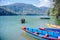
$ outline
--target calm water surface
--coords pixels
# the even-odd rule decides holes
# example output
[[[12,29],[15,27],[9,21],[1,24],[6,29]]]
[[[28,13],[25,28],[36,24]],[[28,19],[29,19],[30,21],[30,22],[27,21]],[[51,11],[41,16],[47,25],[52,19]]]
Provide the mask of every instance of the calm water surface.
[[[55,24],[53,17],[49,17],[52,18],[50,20],[48,19],[49,20],[44,19],[40,19],[41,16],[0,16],[0,40],[39,40],[37,39],[36,39],[30,36],[23,32],[20,28],[22,26],[26,27],[33,28],[46,27],[44,28],[48,27],[45,25],[49,23],[50,24]],[[26,23],[25,24],[21,24],[20,21],[23,17],[24,18],[26,19]],[[41,40],[43,40],[42,38]]]

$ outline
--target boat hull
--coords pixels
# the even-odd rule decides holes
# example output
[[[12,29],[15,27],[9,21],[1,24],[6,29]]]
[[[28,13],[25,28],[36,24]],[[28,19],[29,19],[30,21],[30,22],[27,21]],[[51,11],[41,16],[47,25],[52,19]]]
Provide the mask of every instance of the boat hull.
[[[57,36],[58,38],[58,34],[54,32],[45,30],[40,29],[36,29],[26,28],[22,28],[26,33],[34,37],[34,38],[47,40],[58,40]],[[45,35],[48,34],[47,36]],[[55,37],[54,35],[55,33]],[[33,31],[32,32],[32,30],[33,30]],[[59,36],[60,36],[60,35],[59,34]]]

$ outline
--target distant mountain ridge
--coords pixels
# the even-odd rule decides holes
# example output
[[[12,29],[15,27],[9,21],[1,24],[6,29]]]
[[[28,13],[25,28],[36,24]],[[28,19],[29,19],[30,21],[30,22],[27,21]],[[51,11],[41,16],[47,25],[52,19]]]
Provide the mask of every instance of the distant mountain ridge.
[[[0,16],[12,15],[18,15],[16,14],[11,11],[7,10],[4,8],[0,7]]]
[[[9,9],[15,12],[17,13],[15,14],[23,14],[21,15],[28,14],[26,15],[31,14],[39,14],[44,15],[44,14],[48,8],[46,7],[41,7],[39,8],[34,6],[30,4],[18,3],[14,3],[14,4],[3,6],[2,7],[2,8]]]

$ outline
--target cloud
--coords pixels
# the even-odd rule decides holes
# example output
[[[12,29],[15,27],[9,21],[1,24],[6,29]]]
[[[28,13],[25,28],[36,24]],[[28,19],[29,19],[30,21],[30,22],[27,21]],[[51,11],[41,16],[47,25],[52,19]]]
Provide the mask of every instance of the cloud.
[[[32,4],[35,6],[40,7],[44,7],[42,6],[47,7],[51,7],[53,3],[54,2],[52,2],[48,0],[38,0],[41,2],[38,4]]]
[[[1,0],[0,2],[0,6],[9,5],[17,2],[14,1],[12,0]]]
[[[14,3],[16,2],[2,2],[1,1],[0,6],[9,5]]]

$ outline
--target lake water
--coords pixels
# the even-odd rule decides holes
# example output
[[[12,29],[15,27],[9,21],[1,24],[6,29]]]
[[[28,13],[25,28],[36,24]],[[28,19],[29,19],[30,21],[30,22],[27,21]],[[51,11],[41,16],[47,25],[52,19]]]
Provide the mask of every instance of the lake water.
[[[30,36],[23,32],[20,28],[22,26],[32,28],[36,28],[39,29],[37,28],[42,27],[46,28],[47,27],[46,24],[55,24],[53,17],[49,17],[52,19],[40,19],[41,16],[0,16],[0,40],[39,40],[37,39],[36,39]],[[25,18],[26,22],[25,24],[21,24],[20,20],[23,18]],[[41,40],[43,40],[42,38]]]

